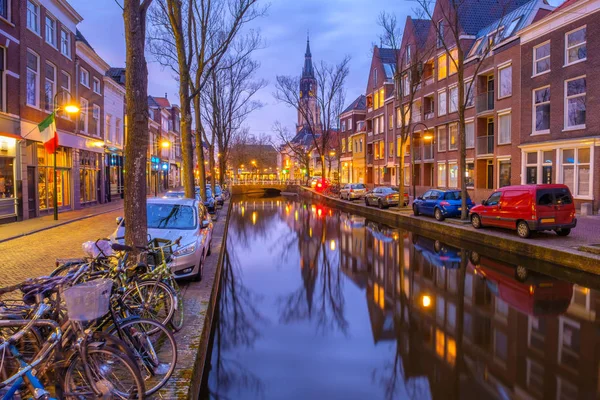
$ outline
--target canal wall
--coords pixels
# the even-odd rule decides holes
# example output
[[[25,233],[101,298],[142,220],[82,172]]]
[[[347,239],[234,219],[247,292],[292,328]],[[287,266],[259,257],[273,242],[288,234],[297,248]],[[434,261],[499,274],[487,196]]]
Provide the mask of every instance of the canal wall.
[[[199,282],[182,283],[181,288],[184,299],[184,328],[175,334],[178,350],[178,363],[173,375],[167,384],[159,393],[157,398],[172,399],[198,399],[205,366],[214,316],[217,303],[228,225],[232,207],[232,203],[229,199],[218,212],[218,217],[213,222],[211,255],[206,258],[204,268],[203,279]]]
[[[498,229],[482,229],[476,230],[468,224],[464,225],[460,221],[444,222],[439,222],[432,218],[426,217],[416,217],[408,213],[401,213],[396,211],[386,210],[366,206],[362,203],[354,203],[323,195],[305,187],[298,187],[299,195],[316,200],[348,212],[355,213],[391,224],[430,232],[439,235],[484,246],[517,255],[524,256],[594,274],[600,274],[600,256],[580,251],[574,248],[563,247],[531,239],[521,239],[514,232]]]

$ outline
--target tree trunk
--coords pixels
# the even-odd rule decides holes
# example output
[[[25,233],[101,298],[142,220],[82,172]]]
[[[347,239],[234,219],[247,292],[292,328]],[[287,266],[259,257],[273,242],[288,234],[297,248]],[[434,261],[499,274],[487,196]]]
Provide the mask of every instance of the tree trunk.
[[[321,164],[322,176],[321,174],[322,179],[326,178],[325,171],[326,171],[325,162],[325,156],[323,153],[320,158],[321,158]]]
[[[400,207],[404,206],[404,195],[405,189],[404,184],[405,178],[404,180],[404,175],[406,172],[404,167],[405,149],[405,145],[406,139],[403,134],[401,137],[401,142],[398,156],[399,160],[399,171],[397,175],[399,190],[399,200],[401,205]]]
[[[124,215],[127,226],[125,233],[125,241],[128,246],[145,246],[147,242],[147,223],[146,202],[147,192],[146,181],[147,155],[149,140],[148,124],[147,93],[148,72],[144,53],[145,41],[145,9],[141,7],[139,0],[125,0],[123,14],[125,30],[127,52],[126,57],[126,107],[127,129],[125,153],[125,172]]]
[[[191,124],[192,120],[191,115],[189,95],[190,87],[190,80],[189,69],[186,57],[185,42],[183,35],[181,4],[180,0],[167,0],[169,11],[169,19],[174,36],[177,53],[180,85],[179,90],[182,117],[180,122],[182,142],[183,180],[184,193],[187,198],[195,198],[194,182],[193,149],[191,137]]]
[[[459,115],[459,121],[458,125],[459,133],[460,156],[459,165],[459,183],[461,190],[461,220],[468,220],[467,197],[467,191],[465,179],[466,169],[466,143],[465,120],[465,100],[466,100],[464,88],[464,63],[462,62],[463,52],[458,45],[458,64],[457,68],[458,80],[458,91],[459,105],[458,109]]]
[[[208,158],[209,164],[209,169],[211,176],[211,188],[213,195],[215,192],[215,186],[216,182],[215,173],[214,149],[214,145],[210,144],[212,145],[209,145],[209,160]]]
[[[203,148],[202,129],[201,119],[200,102],[200,97],[199,95],[193,98],[194,108],[194,115],[196,123],[196,130],[195,134],[196,142],[196,146],[198,165],[198,170],[199,172],[198,177],[199,183],[198,181],[200,195],[202,199],[206,199],[206,183],[205,164]]]

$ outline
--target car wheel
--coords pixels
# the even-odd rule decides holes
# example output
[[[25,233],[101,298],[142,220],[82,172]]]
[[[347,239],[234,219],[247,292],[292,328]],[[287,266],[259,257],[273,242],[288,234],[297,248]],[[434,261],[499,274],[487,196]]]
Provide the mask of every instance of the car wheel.
[[[479,215],[477,214],[473,214],[471,217],[471,223],[474,228],[477,229],[481,228],[482,226],[481,220]]]
[[[518,281],[523,282],[524,282],[527,280],[528,276],[528,269],[522,266],[517,266],[515,272],[515,277]]]
[[[419,207],[415,204],[413,204],[413,212],[414,216],[419,216],[420,214],[418,208]]]
[[[203,255],[199,263],[199,267],[198,272],[194,275],[192,279],[194,282],[198,282],[202,280],[203,276],[203,267],[204,255]]]
[[[567,236],[570,234],[571,230],[570,228],[560,228],[555,231],[558,236]]]
[[[381,200],[378,201],[378,206],[380,209],[384,209],[385,208]]]
[[[212,253],[212,238],[209,243],[208,248],[206,255],[206,256],[210,256]]]
[[[438,208],[436,208],[434,212],[434,216],[437,221],[443,221],[445,219],[440,209]]]
[[[527,222],[523,221],[519,221],[517,224],[517,232],[519,237],[523,238],[527,238],[529,237],[531,232]]]

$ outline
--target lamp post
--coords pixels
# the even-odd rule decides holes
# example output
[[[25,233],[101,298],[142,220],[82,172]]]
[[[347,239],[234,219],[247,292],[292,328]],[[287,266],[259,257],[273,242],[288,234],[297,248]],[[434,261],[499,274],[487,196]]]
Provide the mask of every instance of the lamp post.
[[[57,196],[58,192],[57,187],[57,152],[58,148],[55,144],[53,154],[53,172],[54,176],[53,183],[53,216],[55,221],[58,220],[58,205]],[[80,110],[79,106],[73,103],[70,103],[63,106],[59,106],[57,102],[59,94],[64,93],[68,93],[62,89],[55,94],[53,101],[54,109],[53,113],[55,117],[57,112],[63,110],[70,114],[74,114],[79,112]],[[70,92],[69,95],[70,98]]]
[[[413,203],[416,198],[415,167],[414,163],[415,159],[415,151],[413,139],[414,139],[415,131],[418,126],[422,126],[427,130],[429,129],[427,125],[421,122],[420,122],[413,125],[410,141],[411,151],[411,178],[413,190]],[[400,161],[403,162],[403,160]]]

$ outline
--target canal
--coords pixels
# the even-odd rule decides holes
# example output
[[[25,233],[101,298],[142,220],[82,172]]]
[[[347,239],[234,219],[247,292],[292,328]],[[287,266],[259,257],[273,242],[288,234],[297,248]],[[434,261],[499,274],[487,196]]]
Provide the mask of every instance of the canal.
[[[599,305],[599,278],[509,254],[461,243],[450,237],[430,237],[421,232],[412,232],[296,198],[243,198],[234,200],[225,253],[218,310],[213,325],[212,342],[201,399],[437,399],[596,399],[599,395],[600,326],[595,318]]]

